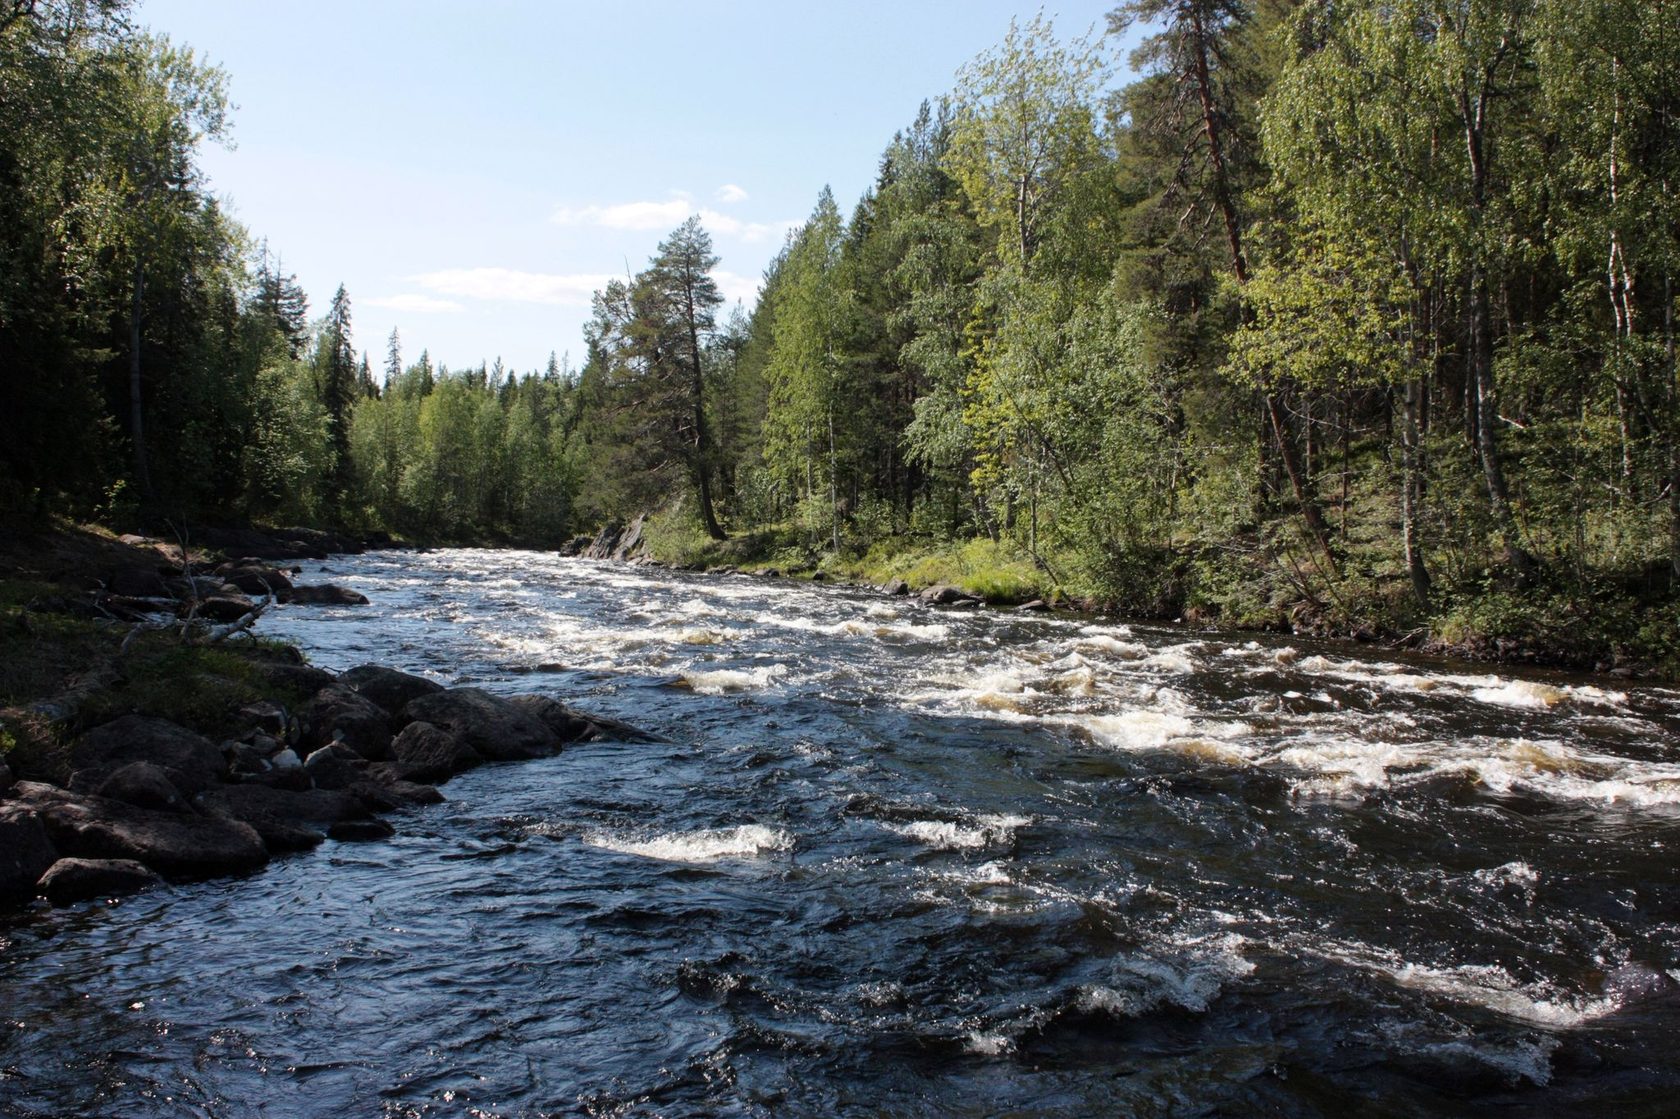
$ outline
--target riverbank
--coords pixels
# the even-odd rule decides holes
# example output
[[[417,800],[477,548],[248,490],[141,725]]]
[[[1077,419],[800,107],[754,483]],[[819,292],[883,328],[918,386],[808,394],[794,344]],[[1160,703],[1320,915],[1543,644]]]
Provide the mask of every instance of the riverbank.
[[[579,713],[550,697],[533,694],[507,699],[367,664],[336,675],[308,665],[295,647],[252,636],[257,620],[277,600],[305,609],[365,608],[367,598],[331,584],[293,582],[300,572],[192,547],[58,524],[0,541],[0,904],[44,896],[58,904],[128,892],[162,882],[250,872],[276,856],[322,843],[389,837],[388,812],[443,799],[434,786],[483,762],[545,757],[584,739],[647,740],[628,725]],[[324,545],[358,543],[302,530],[279,535],[243,533],[233,539],[252,550],[309,555]]]
[[[945,541],[899,536],[883,536],[866,548],[837,552],[785,527],[711,540],[677,511],[609,527],[590,542],[597,557],[651,561],[685,571],[735,571],[883,587],[902,583],[913,594],[948,586],[994,606],[1044,605],[1090,615],[1173,622],[1212,629],[1293,634],[1455,657],[1481,663],[1556,668],[1628,678],[1680,680],[1680,604],[1664,572],[1640,573],[1618,581],[1587,582],[1542,575],[1522,580],[1484,571],[1434,590],[1428,610],[1418,604],[1399,573],[1347,568],[1331,579],[1317,568],[1293,569],[1259,546],[1167,555],[1098,577],[1057,556],[1034,558],[1007,542],[981,538]]]

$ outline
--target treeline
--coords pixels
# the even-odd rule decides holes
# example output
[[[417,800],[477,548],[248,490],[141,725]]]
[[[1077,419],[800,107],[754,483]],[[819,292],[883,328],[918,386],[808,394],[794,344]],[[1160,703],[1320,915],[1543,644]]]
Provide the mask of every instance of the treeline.
[[[575,475],[560,417],[572,380],[557,366],[516,377],[497,365],[452,374],[426,358],[404,369],[394,334],[377,378],[354,344],[350,298],[341,287],[324,316],[312,323],[306,297],[277,258],[220,210],[197,165],[199,144],[223,139],[229,122],[225,76],[183,48],[134,29],[126,0],[0,0],[0,506],[8,513],[59,513],[154,529],[241,518],[398,530],[421,538],[558,540],[570,529]]]
[[[645,270],[597,293],[583,366],[520,374],[404,365],[394,337],[379,375],[355,358],[345,293],[314,325],[293,279],[217,209],[195,170],[194,146],[226,127],[221,75],[174,46],[129,30],[118,0],[0,0],[0,354],[8,405],[0,416],[6,503],[87,513],[133,508],[346,523],[429,539],[553,541],[653,506],[711,539],[781,533],[817,554],[986,537],[1020,548],[1051,584],[1136,609],[1332,627],[1442,625],[1508,633],[1539,603],[1564,627],[1613,613],[1616,633],[1676,627],[1671,589],[1680,554],[1680,400],[1674,343],[1680,249],[1680,18],[1664,0],[1128,0],[1112,12],[1106,37],[1059,39],[1043,17],[1015,26],[885,148],[874,185],[847,215],[826,190],[766,273],[756,307],[723,320],[710,238],[692,219],[661,244]],[[1131,81],[1117,86],[1119,33],[1140,29]]]
[[[827,192],[770,269],[757,308],[663,372],[659,302],[638,303],[643,281],[601,293],[582,385],[623,410],[680,391],[658,434],[629,425],[613,452],[687,476],[702,515],[735,530],[790,521],[830,548],[864,547],[888,532],[1012,539],[1055,581],[1138,607],[1345,626],[1365,617],[1400,626],[1527,598],[1580,611],[1664,594],[1680,561],[1680,411],[1675,362],[1676,277],[1680,268],[1680,13],[1659,0],[1364,0],[1130,0],[1110,14],[1110,32],[1142,28],[1133,82],[1113,89],[1113,39],[1059,41],[1042,17],[1016,27],[885,149],[876,182],[847,217]]]

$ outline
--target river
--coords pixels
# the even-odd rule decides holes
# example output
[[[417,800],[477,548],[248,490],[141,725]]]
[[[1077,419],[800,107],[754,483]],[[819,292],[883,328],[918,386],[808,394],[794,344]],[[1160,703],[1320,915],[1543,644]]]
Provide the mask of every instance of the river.
[[[395,816],[397,837],[281,858],[253,877],[176,886],[112,903],[28,912],[0,922],[0,1116],[1048,1115],[1223,1116],[1675,1114],[1680,1072],[1680,690],[1617,681],[1500,670],[1355,648],[1072,617],[933,608],[869,591],[754,578],[693,576],[523,552],[457,550],[334,558],[320,576],[365,592],[371,608],[281,608],[262,623],[334,671],[370,661],[506,693],[541,691],[668,736],[670,744],[583,743],[550,760],[487,766],[447,783],[448,802]]]

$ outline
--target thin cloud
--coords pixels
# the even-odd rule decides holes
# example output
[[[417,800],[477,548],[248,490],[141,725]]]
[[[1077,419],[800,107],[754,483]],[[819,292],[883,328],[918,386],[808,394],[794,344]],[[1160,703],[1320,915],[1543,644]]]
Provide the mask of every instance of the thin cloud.
[[[798,220],[764,223],[749,222],[710,208],[698,207],[687,194],[679,193],[666,201],[639,201],[606,206],[595,205],[577,208],[566,207],[556,210],[550,220],[557,225],[587,226],[630,231],[668,231],[674,229],[689,217],[697,214],[708,232],[754,244],[781,240],[788,230],[798,227]],[[721,202],[737,202],[747,198],[746,191],[730,183],[717,192]]]
[[[481,268],[442,270],[414,276],[413,281],[435,292],[486,301],[535,303],[568,306],[588,306],[594,293],[615,277],[597,274],[554,274],[485,267]]]
[[[453,301],[411,293],[362,300],[364,305],[410,313],[452,313],[464,310],[462,305]]]
[[[745,201],[749,198],[748,192],[738,185],[729,183],[718,188],[714,195],[715,200],[721,204],[735,204]]]
[[[757,300],[760,283],[758,279],[739,275],[725,270],[720,269],[713,272],[713,277],[727,305],[738,301],[748,307],[753,306]]]

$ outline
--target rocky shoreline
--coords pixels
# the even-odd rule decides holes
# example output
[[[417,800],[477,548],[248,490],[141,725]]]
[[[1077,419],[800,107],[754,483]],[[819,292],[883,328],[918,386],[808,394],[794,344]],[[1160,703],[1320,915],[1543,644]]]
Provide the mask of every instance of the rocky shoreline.
[[[248,731],[218,743],[185,727],[148,715],[128,714],[87,730],[70,743],[71,776],[62,784],[18,779],[0,762],[0,900],[18,903],[41,895],[57,905],[133,891],[162,882],[255,871],[276,855],[310,848],[322,842],[379,839],[394,833],[384,813],[444,800],[436,786],[458,773],[488,762],[527,760],[555,755],[570,743],[599,739],[642,743],[656,738],[615,720],[591,717],[545,695],[498,696],[473,687],[446,688],[431,680],[368,664],[335,676],[298,662],[272,664],[268,670],[294,688],[301,679],[316,685],[309,700],[295,712],[274,701],[242,708]]]
[[[597,739],[644,743],[658,738],[615,720],[590,716],[545,695],[498,696],[473,687],[450,687],[380,665],[363,665],[337,675],[306,664],[296,648],[253,641],[249,632],[267,605],[366,606],[366,597],[330,584],[298,584],[299,569],[271,563],[360,549],[362,543],[298,529],[208,538],[245,558],[233,559],[153,538],[58,537],[6,565],[11,574],[46,579],[54,589],[10,616],[17,628],[11,653],[49,657],[79,636],[91,651],[58,694],[32,697],[0,712],[0,730],[35,731],[36,749],[0,756],[0,907],[44,898],[56,905],[128,893],[158,884],[255,871],[274,857],[326,842],[379,839],[393,834],[389,812],[443,800],[436,786],[479,764],[550,757],[571,743]],[[120,690],[149,657],[167,664],[165,678],[140,698]],[[179,678],[168,676],[175,657],[216,657],[209,667],[188,661]],[[163,719],[169,700],[190,708],[198,719]],[[243,678],[239,686],[211,671],[215,667]]]

